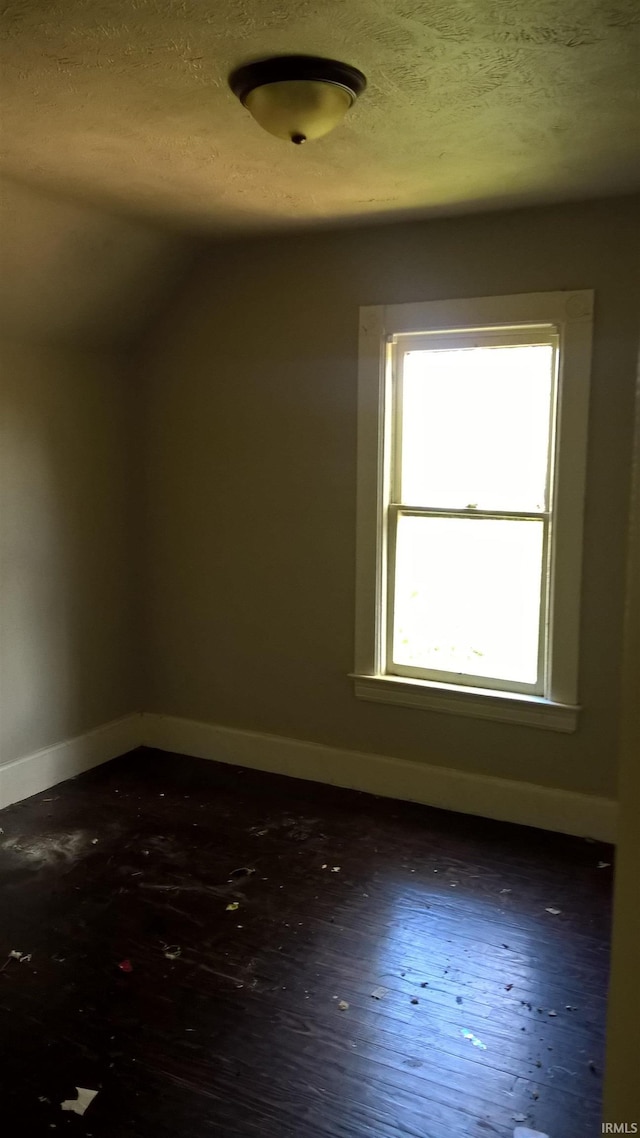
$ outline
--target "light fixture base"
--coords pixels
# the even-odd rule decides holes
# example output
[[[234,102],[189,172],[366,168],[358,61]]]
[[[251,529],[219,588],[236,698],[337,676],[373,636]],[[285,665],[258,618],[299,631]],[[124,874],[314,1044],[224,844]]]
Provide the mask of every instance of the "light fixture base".
[[[366,78],[359,70],[341,62],[313,56],[291,55],[258,60],[244,65],[234,70],[229,77],[229,87],[262,127],[270,133],[299,145],[309,139],[321,137],[336,126],[366,87]]]

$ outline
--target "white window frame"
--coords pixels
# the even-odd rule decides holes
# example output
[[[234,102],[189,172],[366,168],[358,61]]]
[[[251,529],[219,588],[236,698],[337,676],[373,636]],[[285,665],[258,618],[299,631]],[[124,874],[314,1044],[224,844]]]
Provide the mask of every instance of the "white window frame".
[[[583,290],[365,307],[360,309],[358,400],[358,458],[356,568],[356,646],[353,679],[357,698],[517,723],[569,732],[576,730],[579,710],[578,693],[580,594],[594,292]],[[558,345],[555,428],[552,434],[553,494],[550,538],[544,644],[547,655],[543,694],[443,682],[387,672],[389,547],[393,537],[391,497],[393,452],[392,345],[395,337],[411,334],[431,338],[476,330],[485,336],[493,331],[509,334],[538,327],[557,333]]]

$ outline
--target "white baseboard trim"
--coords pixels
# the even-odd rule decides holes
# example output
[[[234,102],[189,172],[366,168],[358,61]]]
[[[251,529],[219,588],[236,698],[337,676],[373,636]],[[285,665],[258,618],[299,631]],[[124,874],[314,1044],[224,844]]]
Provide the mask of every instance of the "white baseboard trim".
[[[141,725],[141,715],[135,713],[102,725],[84,734],[39,750],[0,767],[0,809],[29,797],[131,750],[140,745]]]
[[[616,835],[617,803],[613,800],[526,783],[378,755],[340,749],[304,741],[212,725],[180,718],[143,713],[141,743],[165,751],[229,763],[420,803],[451,810],[614,843]]]
[[[35,794],[142,745],[166,751],[233,764],[452,810],[610,842],[616,841],[617,802],[609,799],[390,757],[336,748],[305,741],[213,725],[170,716],[136,713],[103,725],[87,733],[40,750],[0,767],[0,809]]]

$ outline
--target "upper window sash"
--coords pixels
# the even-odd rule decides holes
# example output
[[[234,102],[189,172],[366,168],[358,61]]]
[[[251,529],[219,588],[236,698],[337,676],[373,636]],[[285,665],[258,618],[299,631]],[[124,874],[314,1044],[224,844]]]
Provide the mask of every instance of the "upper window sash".
[[[558,329],[553,325],[534,325],[520,328],[504,325],[493,325],[487,328],[457,329],[390,334],[387,338],[388,342],[398,348],[399,354],[410,351],[459,350],[481,347],[494,347],[525,346],[552,343],[558,339]]]
[[[385,446],[391,449],[382,457],[383,465],[390,467],[389,501],[397,504],[430,506],[428,501],[409,501],[402,491],[401,473],[403,454],[402,422],[404,359],[408,352],[425,351],[458,351],[476,348],[504,348],[540,345],[552,347],[553,353],[551,368],[552,378],[548,431],[548,447],[544,504],[546,511],[550,510],[550,492],[554,470],[554,448],[557,405],[557,378],[559,338],[558,330],[555,326],[537,327],[532,329],[494,328],[440,332],[393,335],[387,338],[388,347],[385,354],[387,401],[386,413],[391,409],[391,430],[385,440]]]

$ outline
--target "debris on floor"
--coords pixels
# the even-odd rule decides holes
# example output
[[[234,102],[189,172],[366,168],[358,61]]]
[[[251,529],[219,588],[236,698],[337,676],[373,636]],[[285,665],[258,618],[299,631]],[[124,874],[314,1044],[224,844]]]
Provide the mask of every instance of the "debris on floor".
[[[229,875],[229,880],[239,877],[249,876],[256,873],[255,868],[243,867],[233,870]]]
[[[560,915],[562,911],[562,910],[552,907],[546,907],[545,911],[551,914],[552,915]]]
[[[61,1103],[61,1110],[70,1111],[82,1116],[98,1093],[98,1091],[79,1087],[75,1087],[78,1095],[77,1099],[70,1099],[66,1100]]]
[[[521,1114],[514,1115],[512,1116],[514,1121],[519,1122],[523,1122],[527,1120],[527,1115],[525,1114],[519,1113]]]
[[[507,985],[506,984],[505,989],[506,991],[510,991],[512,990],[514,985],[511,983]]]
[[[332,873],[336,873],[340,872],[341,868],[340,866],[334,866],[330,869]]]
[[[509,888],[504,888],[500,890],[501,895],[502,894],[507,894],[511,893],[512,890]]]
[[[549,1136],[541,1132],[524,1127],[515,1127],[513,1138],[549,1138]]]
[[[235,911],[239,909],[240,903],[236,901],[228,903],[226,907],[226,911]]]
[[[600,869],[610,867],[611,863],[610,863],[603,861],[599,861],[596,867]]]
[[[349,1008],[349,1003],[343,1000],[340,1000],[337,1005],[339,1010],[344,1011],[348,1010]]]
[[[387,995],[389,990],[383,987],[376,987],[371,993],[371,997],[375,999],[379,1000],[383,998]]]
[[[174,960],[178,958],[181,954],[181,947],[177,945],[165,945],[163,951],[166,958],[170,960]]]
[[[123,972],[127,973],[131,973],[133,970],[133,965],[129,959],[125,959],[118,964],[118,968]]]
[[[468,1029],[461,1029],[461,1033],[464,1038],[472,1042],[473,1046],[483,1050],[487,1050],[487,1045],[485,1044]]]
[[[31,961],[32,957],[32,953],[23,953],[22,950],[11,950],[8,955],[4,963],[0,968],[0,972],[3,972],[9,965],[12,959],[14,959],[21,963],[27,963]]]

